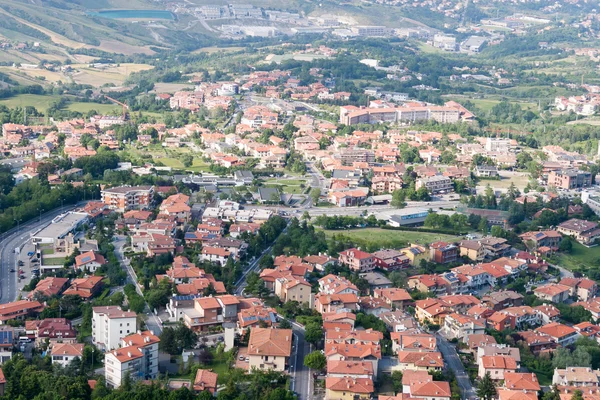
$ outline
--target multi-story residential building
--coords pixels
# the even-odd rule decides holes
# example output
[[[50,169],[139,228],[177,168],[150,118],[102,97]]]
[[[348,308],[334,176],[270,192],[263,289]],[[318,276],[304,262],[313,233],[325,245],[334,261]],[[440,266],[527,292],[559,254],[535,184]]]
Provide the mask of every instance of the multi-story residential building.
[[[349,294],[351,293],[358,297],[359,292],[358,288],[346,278],[337,275],[329,274],[319,280],[319,292],[326,294]]]
[[[419,266],[422,260],[428,260],[428,254],[425,248],[422,246],[414,244],[411,244],[411,246],[400,250],[405,255],[409,258],[411,266]]]
[[[153,202],[154,194],[154,188],[151,186],[138,186],[134,187],[130,186],[123,186],[102,190],[101,194],[103,203],[115,210],[121,212],[131,209],[148,209]]]
[[[208,329],[211,327],[220,325],[225,321],[223,313],[223,305],[219,302],[217,298],[211,297],[194,298],[194,305],[192,309],[188,309],[184,311],[184,324],[189,328],[198,331],[203,331]]]
[[[536,332],[548,335],[558,343],[558,345],[565,347],[575,343],[576,340],[582,336],[572,327],[556,322],[551,323],[547,324],[540,327],[535,330]]]
[[[292,348],[293,335],[291,329],[259,328],[252,328],[248,345],[249,369],[285,371]]]
[[[518,307],[522,305],[524,297],[520,294],[516,292],[509,290],[503,290],[501,291],[491,292],[486,295],[482,296],[482,302],[489,307],[495,311],[499,311],[506,308],[511,307]]]
[[[501,138],[493,138],[489,137],[486,138],[485,149],[489,152],[495,152],[506,153],[511,150],[511,139]]]
[[[515,359],[509,356],[496,355],[498,356],[485,356],[478,358],[478,366],[479,364],[478,374],[479,378],[483,378],[488,372],[492,380],[499,381],[504,380],[505,373],[510,372],[514,373],[517,369],[517,363]]]
[[[600,230],[597,223],[585,220],[577,219],[573,218],[558,225],[557,231],[565,235],[571,236],[584,245],[588,245],[594,243],[599,236],[600,238]]]
[[[0,325],[6,324],[7,320],[22,320],[28,316],[32,316],[36,315],[44,309],[44,306],[38,301],[19,300],[17,301],[0,305]]]
[[[474,170],[474,172],[475,176],[479,177],[488,178],[493,178],[498,176],[498,170],[496,166],[482,165],[477,165]]]
[[[275,279],[274,291],[281,301],[285,303],[291,301],[295,301],[302,305],[305,304],[311,309],[313,305],[311,291],[311,285],[303,278],[298,279],[290,275]]]
[[[137,331],[137,313],[129,311],[123,311],[119,306],[102,306],[93,308],[92,325],[92,340],[95,345],[104,350],[107,351],[117,348],[123,338]]]
[[[410,260],[405,254],[400,251],[391,249],[384,250],[380,250],[373,253],[372,254],[376,266],[379,268],[390,271],[404,268],[408,268],[410,264]]]
[[[596,370],[586,367],[573,367],[569,366],[564,369],[555,368],[552,383],[553,385],[570,387],[581,388],[596,388],[600,387],[600,370]]]
[[[479,243],[483,244],[484,249],[485,257],[493,260],[505,256],[510,252],[511,246],[507,243],[507,239],[502,238],[490,237],[486,237],[479,240]]]
[[[427,189],[427,191],[433,194],[453,192],[454,187],[451,179],[445,176],[441,175],[437,175],[432,177],[426,178],[421,178],[417,180],[416,185],[417,190],[423,187]]]
[[[541,322],[541,318],[539,314],[532,307],[526,306],[520,306],[518,307],[509,307],[502,310],[493,315],[500,314],[510,317],[514,323],[512,326],[515,327],[520,328],[524,326],[538,326]]]
[[[392,370],[407,371],[440,371],[443,369],[444,365],[443,359],[441,353],[435,352],[398,351],[398,361],[396,365],[392,367]]]
[[[359,299],[357,295],[353,293],[333,294],[318,293],[314,299],[314,306],[315,310],[322,314],[325,313],[345,311],[353,311],[358,309],[358,305]]]
[[[75,259],[75,267],[78,269],[87,270],[91,273],[94,274],[98,268],[102,267],[106,262],[102,255],[94,251],[89,251],[79,255]]]
[[[564,169],[562,170],[551,171],[548,175],[548,185],[555,186],[555,187],[569,190],[572,189],[588,187],[592,185],[592,177],[591,172],[572,169]]]
[[[464,315],[453,313],[446,316],[444,320],[444,324],[441,331],[444,336],[449,339],[454,339],[465,340],[469,335],[482,334],[485,332],[486,324],[484,319],[477,319],[468,315]]]
[[[327,376],[325,384],[326,392],[326,399],[338,399],[369,400],[374,392],[375,391],[374,386],[373,379],[371,378],[337,377],[331,377]]]
[[[560,284],[553,283],[550,283],[537,287],[534,291],[535,296],[542,300],[551,302],[556,303],[562,303],[570,297],[572,293],[572,288],[568,286]]]
[[[479,242],[475,240],[464,240],[459,243],[460,257],[465,257],[471,259],[469,260],[480,262],[484,260],[485,256],[484,246]]]
[[[353,248],[352,249],[346,250],[339,253],[339,260],[340,264],[344,265],[354,271],[365,272],[373,270],[375,266],[374,258],[372,254]]]
[[[528,243],[532,243],[535,248],[546,247],[553,249],[557,249],[560,244],[562,237],[560,233],[554,230],[548,230],[544,231],[532,231],[524,233],[519,236],[524,243],[529,246]]]
[[[415,371],[407,370],[403,372],[402,381],[402,395],[400,396],[408,395],[410,399],[423,400],[429,399],[440,400],[450,400],[452,395],[449,382],[434,381],[432,376],[426,371]],[[396,400],[399,398],[395,396],[383,396],[379,395],[379,400]]]
[[[156,379],[158,375],[158,350],[160,339],[150,331],[143,331],[122,338],[121,347],[105,354],[104,364],[106,384],[110,387],[116,388],[120,387],[123,380],[127,374],[134,381],[139,380]]]
[[[231,256],[231,252],[229,250],[217,247],[207,246],[203,246],[202,251],[200,258],[201,261],[207,261],[216,263],[224,267]]]
[[[398,309],[403,310],[407,306],[413,302],[412,298],[408,292],[404,289],[398,288],[383,288],[379,289],[374,289],[374,297],[383,299],[386,303]]]
[[[69,321],[64,318],[47,318],[49,319],[26,321],[25,325],[26,333],[35,337],[36,343],[38,346],[48,342],[51,348],[55,343],[76,343],[77,339],[76,332]]]
[[[458,257],[458,247],[452,243],[442,242],[435,242],[430,244],[430,253],[431,261],[438,263],[443,264],[451,263],[456,261]]]
[[[81,359],[83,354],[84,344],[76,343],[56,343],[52,348],[50,353],[53,364],[59,364],[63,367],[66,367],[73,359],[77,358]]]
[[[596,282],[590,279],[586,278],[563,278],[559,283],[562,285],[568,286],[572,288],[572,295],[577,297],[579,301],[588,301],[595,297],[598,291],[598,286]]]

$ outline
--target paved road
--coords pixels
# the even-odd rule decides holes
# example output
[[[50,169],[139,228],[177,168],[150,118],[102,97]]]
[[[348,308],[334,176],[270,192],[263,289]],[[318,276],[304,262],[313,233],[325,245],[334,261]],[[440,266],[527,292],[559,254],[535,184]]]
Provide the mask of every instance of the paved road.
[[[440,335],[436,333],[437,343],[445,361],[450,370],[454,372],[459,386],[462,392],[462,399],[472,399],[476,396],[472,384],[456,351],[455,347],[450,344],[447,340]]]
[[[143,293],[140,287],[139,288],[137,277],[133,269],[130,264],[130,260],[124,256],[124,248],[126,244],[126,237],[121,235],[114,237],[117,239],[114,241],[115,253],[120,264],[123,266],[127,273],[127,278],[126,283],[132,283],[135,287],[139,295],[143,297]],[[145,322],[147,329],[151,331],[158,336],[162,333],[163,327],[162,322],[151,310],[147,303],[144,311],[147,317]]]
[[[17,254],[15,254],[15,248],[20,248],[30,239],[30,235],[50,223],[54,218],[62,213],[76,208],[76,206],[71,205],[48,212],[42,215],[41,219],[36,218],[27,223],[21,224],[18,228],[14,228],[7,232],[1,235],[0,246],[0,303],[6,303],[14,301],[18,296],[20,288],[17,281],[17,274],[9,272],[11,268],[16,268]]]
[[[305,335],[304,328],[300,325],[292,322],[292,327],[295,340],[293,351],[290,364],[293,366],[292,371],[292,380],[290,386],[291,390],[297,393],[299,400],[308,400],[312,399],[313,390],[311,370],[304,365],[304,359],[311,351],[311,346],[305,339]]]

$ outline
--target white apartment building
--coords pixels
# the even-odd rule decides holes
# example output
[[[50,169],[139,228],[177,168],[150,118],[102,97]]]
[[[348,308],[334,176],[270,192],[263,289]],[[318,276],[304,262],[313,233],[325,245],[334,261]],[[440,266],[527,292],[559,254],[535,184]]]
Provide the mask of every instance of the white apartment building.
[[[111,387],[115,388],[119,388],[127,372],[133,381],[137,380],[154,379],[158,377],[158,350],[160,339],[150,331],[143,331],[124,337],[121,343],[121,348],[106,353],[104,358],[106,384]]]
[[[137,330],[137,314],[131,311],[127,312],[116,306],[102,306],[93,308],[92,328],[92,337],[93,343],[104,351],[108,351],[117,348],[123,338],[136,332]]]
[[[488,137],[486,139],[486,143],[485,147],[488,152],[493,152],[508,153],[511,149],[511,139],[499,138],[494,138]]]

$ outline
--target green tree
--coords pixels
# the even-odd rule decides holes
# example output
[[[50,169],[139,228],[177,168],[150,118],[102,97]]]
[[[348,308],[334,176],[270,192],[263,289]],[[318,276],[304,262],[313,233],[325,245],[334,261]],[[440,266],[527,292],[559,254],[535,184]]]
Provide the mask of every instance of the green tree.
[[[479,231],[484,234],[487,234],[488,232],[488,222],[487,218],[483,217],[480,221],[478,225],[478,231]]]
[[[174,328],[169,327],[165,327],[160,337],[160,341],[159,346],[161,350],[171,355],[176,355],[181,353],[178,347]]]
[[[488,371],[478,385],[476,392],[478,397],[482,400],[492,400],[496,397],[497,393],[496,387]]]
[[[312,352],[304,357],[304,365],[309,368],[315,370],[319,371],[325,369],[327,362],[326,358],[324,354],[317,350]]]
[[[279,326],[280,329],[291,329],[292,327],[291,323],[286,319],[284,319],[280,321]]]
[[[392,199],[391,203],[392,207],[399,208],[403,208],[407,205],[406,200],[406,194],[404,190],[402,189],[398,189],[400,190],[395,190],[392,194]]]
[[[571,398],[571,400],[584,400],[582,391],[580,390],[575,390]]]
[[[310,195],[314,205],[318,204],[320,199],[321,193],[321,189],[319,188],[312,188],[310,192]]]
[[[314,323],[311,323],[306,325],[305,330],[305,340],[314,345],[318,344],[323,338],[324,335],[322,327],[318,324]]]
[[[570,236],[564,236],[559,245],[559,251],[567,253],[571,253],[573,246],[572,240]]]

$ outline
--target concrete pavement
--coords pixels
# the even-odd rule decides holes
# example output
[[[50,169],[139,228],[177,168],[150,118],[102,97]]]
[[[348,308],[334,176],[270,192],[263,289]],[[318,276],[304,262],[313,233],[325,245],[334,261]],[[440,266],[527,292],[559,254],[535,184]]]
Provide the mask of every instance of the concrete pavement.
[[[475,392],[468,375],[458,355],[454,346],[453,346],[443,337],[440,334],[436,333],[437,344],[449,369],[454,372],[459,386],[461,390],[461,398],[464,400],[470,400],[475,398]]]

